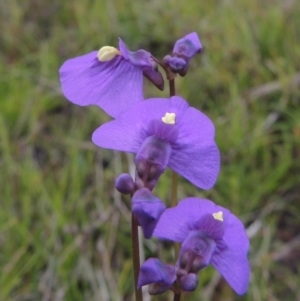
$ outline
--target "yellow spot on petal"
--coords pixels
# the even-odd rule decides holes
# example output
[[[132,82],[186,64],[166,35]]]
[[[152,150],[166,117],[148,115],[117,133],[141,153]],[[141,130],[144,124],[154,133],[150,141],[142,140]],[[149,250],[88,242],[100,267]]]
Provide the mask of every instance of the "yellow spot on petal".
[[[112,60],[115,56],[120,55],[121,55],[120,51],[116,48],[111,46],[103,46],[98,52],[97,56],[99,60],[99,61],[103,62]]]
[[[175,122],[176,114],[174,113],[169,113],[167,112],[163,118],[162,116],[162,121],[167,124],[175,124]]]
[[[223,221],[223,212],[221,211],[217,212],[212,214],[213,216],[216,220]]]

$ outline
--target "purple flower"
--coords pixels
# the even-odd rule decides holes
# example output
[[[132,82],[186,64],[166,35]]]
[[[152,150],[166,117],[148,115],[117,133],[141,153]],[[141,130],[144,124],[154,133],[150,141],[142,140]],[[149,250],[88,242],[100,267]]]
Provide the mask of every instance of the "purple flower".
[[[218,270],[238,294],[245,294],[249,283],[250,271],[247,255],[249,247],[249,240],[243,225],[239,219],[228,210],[208,200],[193,198],[188,198],[178,203],[176,207],[165,210],[161,216],[153,235],[159,238],[183,243],[182,244],[177,265],[179,269],[175,272],[179,275],[184,275],[184,273],[196,273],[210,263]]]
[[[196,54],[202,52],[202,45],[198,36],[196,32],[193,32],[176,41],[173,50],[173,56],[168,55],[164,58],[164,62],[174,73],[178,73],[179,75],[184,76],[187,72],[189,64],[190,59]]]
[[[153,162],[161,167],[154,171],[154,176],[165,169],[166,165],[199,187],[205,189],[211,188],[214,184],[217,178],[220,167],[220,156],[219,151],[214,141],[215,130],[212,122],[206,115],[194,108],[189,106],[185,100],[178,96],[174,96],[169,99],[156,98],[137,103],[121,115],[116,119],[101,126],[93,134],[92,139],[95,144],[101,147],[122,151],[137,153],[136,159],[136,163],[139,167],[140,162]]]
[[[139,290],[142,286],[149,284],[149,294],[153,295],[160,294],[170,289],[176,293],[180,293],[182,291],[194,291],[199,283],[197,275],[193,272],[189,273],[182,269],[178,269],[178,265],[173,266],[171,265],[162,263],[159,259],[155,258],[150,258],[141,265],[138,282],[138,286]]]
[[[145,285],[150,284],[149,289],[149,294],[153,295],[160,294],[168,290],[176,280],[175,270],[173,266],[166,264],[162,263],[159,259],[155,258],[150,258],[141,265],[138,281],[138,289]]]
[[[203,47],[196,32],[191,33],[176,41],[176,42],[173,49],[173,54],[179,57],[190,59],[191,58],[196,54],[201,52]]]
[[[100,107],[107,113],[113,117],[117,117],[122,112],[126,110],[137,102],[143,100],[143,74],[159,88],[162,90],[164,85],[162,76],[157,69],[157,65],[148,51],[140,50],[133,52],[129,51],[121,39],[119,39],[119,49],[109,46],[102,47],[98,52],[94,51],[84,55],[67,60],[61,67],[59,71],[62,88],[63,93],[67,99],[76,104],[81,106],[96,105]]]

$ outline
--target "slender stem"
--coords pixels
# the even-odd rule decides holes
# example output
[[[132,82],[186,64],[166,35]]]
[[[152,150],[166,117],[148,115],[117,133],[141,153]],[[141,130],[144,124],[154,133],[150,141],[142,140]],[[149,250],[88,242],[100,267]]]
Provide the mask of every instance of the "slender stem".
[[[174,207],[177,205],[177,194],[178,178],[178,174],[174,171],[172,171],[172,176],[171,195],[171,206]],[[169,81],[169,87],[170,97],[175,95],[175,80],[174,78],[170,80]],[[175,254],[175,258],[178,258],[179,252],[179,244],[175,243],[174,246]],[[174,293],[174,296],[173,301],[180,301],[181,295],[181,293]]]
[[[173,207],[177,205],[177,192],[178,180],[178,176],[176,172],[172,171],[172,179],[171,196],[171,206]],[[171,79],[170,81],[169,79],[169,89],[170,97],[175,95],[175,79]]]
[[[176,172],[172,171],[172,177],[171,194],[171,206],[173,207],[177,205],[177,192],[178,180],[178,176]],[[169,87],[170,97],[175,95],[175,79],[171,79],[173,80],[169,80]]]
[[[169,81],[169,87],[170,97],[173,96],[175,96],[175,80],[174,78],[170,80]]]
[[[172,171],[172,175],[171,192],[171,207],[175,207],[177,204],[177,194],[178,178],[178,174],[174,171]],[[180,246],[178,243],[174,243],[175,257],[175,259],[178,258]]]
[[[177,205],[177,194],[178,178],[178,174],[176,172],[172,171],[172,177],[171,194],[171,206],[173,207]]]
[[[171,206],[174,207],[177,205],[177,196],[178,178],[178,174],[174,171],[172,171],[172,175],[171,194]],[[175,80],[174,78],[170,80],[169,81],[169,87],[170,97],[175,95]],[[175,243],[174,245],[175,253],[175,258],[178,258],[179,250],[179,244]]]
[[[178,176],[176,172],[172,171],[172,177],[171,194],[171,206],[173,207],[177,205],[177,192],[178,180]],[[171,79],[173,80],[169,80],[169,87],[170,97],[175,95],[175,79]]]
[[[174,296],[173,301],[180,301],[181,293],[174,293]]]
[[[135,294],[135,300],[138,301],[143,301],[142,291],[141,289],[137,289],[138,279],[140,267],[140,262],[139,245],[138,226],[138,222],[136,217],[135,217],[133,213],[132,214],[132,218],[131,222],[132,228],[132,247],[133,267],[134,274]]]

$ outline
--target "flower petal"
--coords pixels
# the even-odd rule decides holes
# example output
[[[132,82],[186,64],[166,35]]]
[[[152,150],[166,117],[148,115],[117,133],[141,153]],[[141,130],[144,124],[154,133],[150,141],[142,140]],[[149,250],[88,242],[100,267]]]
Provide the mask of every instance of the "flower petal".
[[[242,252],[238,249],[234,250],[231,248],[223,251],[217,254],[212,257],[211,263],[222,275],[226,279],[230,286],[234,289],[236,293],[240,295],[244,294],[247,290],[249,282],[250,276],[250,270],[249,263],[247,257],[247,252]]]
[[[204,222],[200,219],[208,214],[212,214],[221,211],[223,214],[224,234],[222,239],[227,246],[233,249],[238,249],[247,254],[249,247],[249,241],[243,224],[238,218],[227,209],[218,205],[207,199],[193,198],[192,197],[181,200],[176,207],[166,209],[160,218],[153,235],[159,238],[180,242],[183,242],[191,230],[198,230],[203,227],[203,231],[210,231],[208,225],[200,225]],[[212,234],[217,236],[217,233]],[[219,237],[215,238],[219,240]]]
[[[142,265],[140,269],[139,277],[138,282],[138,289],[145,285],[153,283],[157,283],[160,284],[160,293],[167,290],[173,283],[176,280],[175,269],[173,266],[166,264],[162,263],[159,259],[155,258],[148,258]]]
[[[191,230],[196,230],[196,228],[193,228],[194,224],[201,219],[202,216],[208,213],[213,213],[219,211],[218,207],[211,201],[203,199],[195,198],[186,198],[178,203],[177,207],[170,208],[165,210],[161,216],[153,234],[155,236],[159,238],[179,242],[183,242],[188,235]]]
[[[189,34],[178,40],[175,44],[173,49],[173,53],[179,56],[183,56],[189,58],[190,58],[202,50],[202,45],[196,32],[193,32]]]
[[[178,125],[180,127],[179,136],[175,145],[173,145],[173,152],[169,164],[170,168],[177,172],[197,186],[204,189],[210,189],[215,184],[220,168],[220,154],[217,146],[214,141],[215,130],[212,121],[203,113],[191,107],[186,110],[182,119]]]
[[[222,240],[217,239],[217,247],[211,258],[211,264],[219,271],[238,294],[244,294],[248,287],[250,271],[247,255],[249,247],[249,240],[242,222],[233,214],[227,209],[217,205],[208,200],[196,198],[188,198],[183,200],[175,207],[165,210],[161,216],[153,234],[155,236],[159,238],[166,239],[179,242],[183,242],[191,231],[203,227],[208,229],[201,219],[204,215],[216,213],[221,211],[223,213],[224,233]]]
[[[107,113],[113,117],[117,117],[122,112],[126,110],[137,102],[143,100],[143,73],[142,69],[133,65],[121,56],[117,56],[112,60],[105,62],[100,62],[97,58],[97,52],[94,51],[88,54],[68,60],[62,65],[59,71],[62,88],[63,93],[67,99],[76,104],[83,106],[92,105],[96,105],[100,107]]]
[[[143,68],[143,75],[159,89],[162,91],[164,90],[164,80],[162,75],[160,71],[155,69],[156,68]]]
[[[151,81],[158,89],[163,90],[164,90],[164,80],[162,75],[158,69],[157,63],[156,63],[152,57],[151,53],[148,52],[142,49],[135,52],[132,52],[128,50],[124,42],[119,38],[119,48],[122,55],[125,59],[129,61],[134,65],[138,67],[141,67],[143,71],[143,75]]]
[[[197,275],[193,273],[190,273],[180,278],[180,282],[181,286],[184,291],[193,291],[197,288],[199,281]]]
[[[172,152],[168,166],[189,180],[194,184],[204,189],[208,189],[213,186],[217,178],[220,167],[220,156],[219,151],[214,141],[214,125],[208,117],[196,109],[189,107],[185,100],[177,96],[166,99],[150,99],[144,102],[138,102],[116,120],[103,125],[95,131],[92,138],[94,143],[101,147],[136,153],[143,142],[149,135],[153,135],[153,127],[148,125],[156,119],[160,120],[164,117],[166,113],[174,114],[176,120],[174,125],[178,130],[178,136],[175,142],[170,142],[172,146]]]
[[[224,234],[224,230],[225,226],[224,227],[224,222],[219,220],[215,219],[212,214],[206,214],[201,217],[199,221],[195,223],[195,227],[208,235],[215,240],[218,240],[223,238]]]
[[[224,214],[225,231],[223,236],[223,240],[228,247],[233,250],[239,250],[245,254],[247,254],[250,245],[248,236],[247,235],[245,228],[242,222],[233,214],[228,210],[224,208],[220,210],[222,210]],[[219,206],[217,207],[221,208],[223,207]]]
[[[92,139],[95,144],[101,147],[116,150],[136,153],[143,142],[148,136],[148,124],[154,119],[160,119],[168,112],[174,112],[178,118],[176,120],[180,121],[182,113],[188,108],[187,102],[183,99],[179,97],[172,97],[171,99],[157,98],[149,99],[145,101],[136,103],[135,105],[121,115],[117,119],[100,126],[93,134]]]

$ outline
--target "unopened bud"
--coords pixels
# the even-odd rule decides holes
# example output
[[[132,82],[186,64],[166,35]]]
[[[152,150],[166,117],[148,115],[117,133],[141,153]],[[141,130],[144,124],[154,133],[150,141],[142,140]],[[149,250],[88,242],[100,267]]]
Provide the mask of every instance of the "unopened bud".
[[[181,72],[185,69],[187,65],[187,61],[182,58],[178,57],[171,57],[169,60],[169,66],[172,72],[176,73],[180,73]]]
[[[180,282],[181,286],[184,291],[194,291],[196,289],[199,282],[197,275],[193,273],[190,273],[180,278]]]
[[[179,57],[184,57],[189,58],[193,57],[196,53],[200,53],[202,50],[202,45],[198,36],[196,32],[191,33],[176,41],[176,42],[173,49],[173,54],[174,54]]]
[[[125,194],[129,194],[133,193],[134,189],[134,182],[132,178],[129,174],[125,173],[121,174],[115,179],[115,187],[120,193]]]
[[[196,53],[200,53],[202,50],[202,45],[196,32],[191,33],[176,41],[176,42],[173,49],[173,53],[174,57],[171,59],[169,59],[169,64],[170,68],[173,72],[177,73],[181,76],[185,76],[188,70],[189,61]],[[180,59],[184,61],[182,61],[178,60]]]
[[[132,199],[132,211],[138,219],[139,223],[143,230],[145,238],[150,238],[155,228],[160,216],[166,208],[164,204],[160,199],[153,195],[151,191],[147,188],[143,188],[136,191]]]
[[[142,286],[149,284],[149,294],[153,295],[160,294],[164,292],[169,289],[176,280],[175,271],[174,267],[170,265],[162,263],[159,259],[155,258],[150,258],[144,262],[141,266],[139,274],[138,282],[137,286],[139,290]]]

